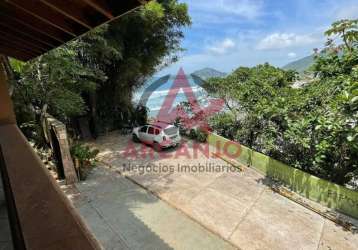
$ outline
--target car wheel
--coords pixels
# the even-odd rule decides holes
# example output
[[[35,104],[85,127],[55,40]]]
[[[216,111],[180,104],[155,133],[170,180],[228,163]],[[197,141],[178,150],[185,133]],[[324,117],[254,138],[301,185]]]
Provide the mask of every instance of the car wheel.
[[[132,134],[132,140],[135,142],[140,142],[140,141],[137,135],[136,134]]]
[[[163,149],[162,148],[159,143],[155,142],[154,141],[153,147],[155,151],[159,152]]]

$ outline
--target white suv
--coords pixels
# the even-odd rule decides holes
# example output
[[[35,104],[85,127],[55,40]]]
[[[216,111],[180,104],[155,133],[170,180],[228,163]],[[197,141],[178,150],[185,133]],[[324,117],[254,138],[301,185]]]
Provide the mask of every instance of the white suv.
[[[150,124],[139,127],[134,128],[132,134],[133,141],[137,142],[141,141],[147,144],[153,145],[156,150],[173,146],[176,146],[180,144],[181,138],[179,133],[179,129],[173,125],[161,122],[153,124]]]

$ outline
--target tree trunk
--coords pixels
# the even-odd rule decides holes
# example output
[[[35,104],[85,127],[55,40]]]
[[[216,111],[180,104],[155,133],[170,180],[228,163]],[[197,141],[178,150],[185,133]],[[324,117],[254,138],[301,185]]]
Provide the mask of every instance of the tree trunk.
[[[98,137],[98,133],[97,116],[97,93],[95,92],[89,94],[90,113],[89,125],[91,133],[93,138],[95,139]]]

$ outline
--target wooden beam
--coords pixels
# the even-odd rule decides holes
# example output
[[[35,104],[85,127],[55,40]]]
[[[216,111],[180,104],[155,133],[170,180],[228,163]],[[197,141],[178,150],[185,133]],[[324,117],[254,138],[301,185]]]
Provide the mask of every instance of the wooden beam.
[[[32,58],[36,57],[36,55],[31,52],[31,53],[27,51],[23,51],[22,49],[18,49],[6,46],[1,45],[0,48],[0,53],[11,57],[19,58],[22,60],[26,61]]]
[[[141,6],[142,3],[138,0],[124,1],[118,1],[112,0],[114,1],[108,1],[113,14],[116,18],[117,18],[132,11],[140,6]]]
[[[31,15],[69,34],[75,37],[85,32],[86,30],[82,28],[82,26],[76,28],[75,26],[79,26],[75,22],[72,24],[62,15],[48,6],[44,4],[37,0],[25,0],[27,1],[19,0],[4,0],[8,3],[21,10],[26,12]]]
[[[21,61],[25,62],[31,59],[33,57],[31,56],[26,56],[17,51],[8,51],[10,50],[4,51],[6,50],[0,47],[0,54],[2,54],[16,59]]]
[[[37,48],[30,48],[27,46],[18,42],[19,41],[12,41],[10,42],[2,38],[0,38],[0,47],[9,47],[23,51],[29,52],[29,54],[34,55],[39,55],[45,53],[42,49],[42,51]],[[3,45],[6,44],[6,46]]]
[[[11,5],[0,4],[0,16],[8,19],[8,21],[15,22],[27,27],[35,30],[56,40],[63,43],[73,38],[74,36],[64,32],[61,30],[37,18],[23,11],[20,11]]]
[[[48,51],[49,48],[48,47],[38,43],[38,42],[27,38],[27,37],[16,35],[13,34],[2,30],[1,28],[0,31],[0,36],[10,42],[13,41],[15,41],[23,44],[29,47],[33,47],[41,50],[42,51]]]
[[[50,43],[47,41],[42,40],[39,38],[30,33],[25,32],[23,29],[15,29],[11,27],[9,27],[9,24],[4,24],[0,22],[0,24],[1,30],[5,31],[11,34],[18,36],[18,35],[24,38],[24,40],[30,39],[33,41],[41,44],[48,49],[50,49],[57,46],[55,45],[57,44]]]
[[[6,39],[2,36],[0,36],[0,46],[2,46],[2,44],[9,44],[13,45],[17,48],[20,48],[28,50],[34,53],[35,54],[41,54],[46,52],[45,50],[37,48],[33,46],[29,46],[29,45],[22,42],[20,42],[17,40],[10,40]]]
[[[81,0],[105,16],[109,19],[111,20],[115,18],[114,17],[111,11],[106,2],[107,1],[101,0]]]
[[[33,56],[37,56],[39,54],[35,52],[27,49],[28,48],[20,47],[15,46],[17,45],[6,43],[8,44],[1,44],[0,46],[5,49],[11,49],[20,51],[25,54]]]
[[[90,30],[94,27],[89,21],[84,14],[83,9],[76,7],[73,2],[69,2],[65,0],[40,0],[40,1],[54,10],[69,18],[78,23],[84,27]]]
[[[51,32],[46,32],[46,27],[42,27],[45,28],[42,30],[34,26],[33,23],[27,23],[17,19],[3,15],[0,12],[0,19],[4,18],[3,17],[7,19],[6,23],[10,23],[9,22],[11,19],[10,27],[13,23],[17,23],[17,24],[32,30],[35,32],[33,33],[39,33],[43,36],[45,36],[54,40],[57,42],[62,43],[63,43],[70,39],[65,39],[60,36],[57,36],[51,35]],[[5,25],[5,22],[4,23]]]
[[[15,30],[27,36],[31,37],[40,42],[49,46],[50,47],[56,47],[62,44],[62,43],[37,31],[32,29],[17,22],[9,22],[8,18],[1,16],[0,17],[0,26]]]

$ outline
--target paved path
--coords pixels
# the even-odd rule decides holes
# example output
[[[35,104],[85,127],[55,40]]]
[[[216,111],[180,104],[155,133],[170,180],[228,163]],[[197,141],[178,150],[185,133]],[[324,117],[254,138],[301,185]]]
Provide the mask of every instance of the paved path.
[[[75,187],[63,187],[77,209],[104,249],[136,249],[140,250],[149,249],[157,250],[172,249],[222,249],[226,250],[236,249],[232,245],[189,218],[184,214],[119,174],[102,167],[95,168],[86,181],[79,184]]]
[[[147,157],[142,157],[149,148],[143,147],[139,144],[132,145],[129,138],[113,133],[99,139],[91,145],[101,150],[100,158],[115,170],[120,171],[129,178],[142,186],[205,227],[241,249],[358,249],[358,235],[345,231],[339,226],[315,213],[278,194],[271,191],[265,184],[268,180],[253,170],[249,168],[242,172],[212,172],[208,171],[200,172],[180,172],[175,166],[221,165],[227,165],[223,161],[201,153],[196,156],[192,152],[194,147],[189,141],[180,148],[167,151],[172,156],[163,159],[152,153],[147,153]],[[115,180],[110,185],[100,178],[94,177],[93,181],[97,183],[96,188],[103,189],[103,198],[97,196],[92,200],[98,209],[101,205],[108,216],[112,216],[114,221],[111,225],[117,225],[118,231],[127,230],[127,219],[115,220],[115,215],[120,206],[121,199],[113,200],[113,195],[120,195],[127,197],[120,186],[114,188]],[[130,205],[131,209],[135,206],[136,218],[141,218],[141,213],[149,212],[148,218],[152,218],[149,224],[151,228],[161,227],[162,217],[161,207],[166,207],[163,203],[156,200],[156,202],[141,202],[152,208],[143,212],[139,212],[137,205]],[[123,166],[148,166],[148,164],[161,167],[174,166],[174,171],[167,171],[159,172],[123,169]],[[177,226],[183,229],[183,234],[193,235],[200,231],[197,226],[184,228]],[[142,230],[135,231],[138,238],[145,237],[147,230]],[[79,187],[84,193],[91,193],[91,189],[86,189],[82,183]],[[182,246],[167,244],[172,248],[179,249],[188,249]],[[156,249],[155,244],[161,247],[163,242],[155,241],[152,249]],[[201,242],[210,241],[213,237],[210,233],[210,237],[203,238]],[[189,249],[204,249],[199,246],[193,245]],[[146,192],[136,187],[138,195]],[[177,220],[185,220],[181,213]],[[170,238],[174,231],[165,234]],[[161,237],[162,231],[156,234]],[[176,221],[172,220],[168,225]]]

